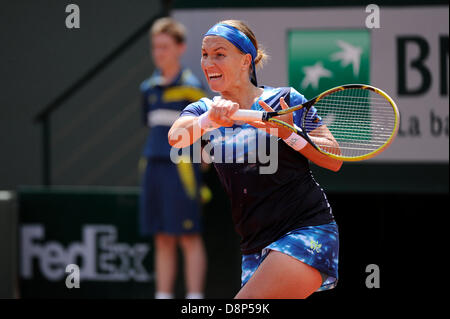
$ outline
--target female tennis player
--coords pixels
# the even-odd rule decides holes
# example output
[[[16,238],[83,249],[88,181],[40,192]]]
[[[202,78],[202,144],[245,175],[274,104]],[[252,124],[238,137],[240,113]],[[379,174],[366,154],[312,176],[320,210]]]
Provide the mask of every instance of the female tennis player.
[[[276,88],[257,85],[256,68],[266,57],[248,26],[239,20],[227,20],[214,25],[205,35],[202,42],[201,66],[211,90],[221,94],[212,100],[204,98],[187,106],[172,126],[168,134],[169,144],[175,147],[184,147],[201,138],[213,145],[214,165],[221,181],[231,200],[233,223],[241,238],[242,264],[242,287],[234,298],[306,298],[316,291],[330,289],[336,285],[338,276],[338,229],[324,191],[315,181],[309,168],[308,159],[321,166],[334,171],[339,170],[342,162],[325,156],[309,144],[300,136],[288,130],[266,122],[240,122],[232,120],[232,115],[239,109],[247,109],[271,111],[303,103],[307,100],[294,89],[289,87]],[[318,116],[312,112],[312,116],[308,118],[311,137],[318,131],[332,148],[337,146],[332,134],[323,135],[329,131]],[[270,158],[276,162],[278,168],[271,174],[262,174],[260,169],[267,165],[261,159],[258,147],[267,148],[269,144]],[[280,119],[291,124],[299,125],[302,109],[289,115],[282,115]],[[257,151],[257,161],[251,160]]]

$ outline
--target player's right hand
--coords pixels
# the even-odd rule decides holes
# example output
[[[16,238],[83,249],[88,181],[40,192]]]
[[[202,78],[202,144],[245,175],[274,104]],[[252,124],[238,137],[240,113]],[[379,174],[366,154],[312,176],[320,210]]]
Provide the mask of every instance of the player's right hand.
[[[235,122],[230,118],[239,108],[239,104],[235,102],[221,98],[222,97],[217,97],[212,100],[211,107],[209,110],[209,119],[213,121],[221,126],[228,127],[232,126]]]

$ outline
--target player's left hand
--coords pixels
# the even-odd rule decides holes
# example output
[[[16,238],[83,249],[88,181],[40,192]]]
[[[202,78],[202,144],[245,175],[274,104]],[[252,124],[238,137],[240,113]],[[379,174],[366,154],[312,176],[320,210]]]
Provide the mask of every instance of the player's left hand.
[[[275,135],[283,139],[289,137],[292,133],[292,131],[286,128],[271,122],[255,121],[249,121],[247,123],[259,129],[265,130],[268,134]],[[292,113],[287,113],[289,114],[281,115],[274,118],[276,118],[292,126],[293,126],[293,117]],[[273,112],[274,110],[267,104],[263,101],[259,101],[260,106],[267,112]],[[282,96],[280,102],[281,107],[283,110],[289,108],[289,107]]]

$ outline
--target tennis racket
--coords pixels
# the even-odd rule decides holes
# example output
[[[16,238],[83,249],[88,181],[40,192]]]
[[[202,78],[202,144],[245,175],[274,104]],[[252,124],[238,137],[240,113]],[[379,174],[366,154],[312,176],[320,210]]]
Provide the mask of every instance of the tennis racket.
[[[291,107],[287,109],[271,112],[251,110],[239,110],[231,116],[233,120],[251,121],[255,120],[272,122],[287,128],[303,137],[319,151],[333,158],[344,161],[362,161],[373,157],[379,154],[387,148],[395,138],[398,131],[400,118],[398,109],[394,101],[383,91],[372,86],[359,84],[347,84],[330,89],[303,104]],[[293,126],[276,118],[277,116],[297,111],[303,109],[300,127]],[[327,134],[331,133],[339,146],[330,148],[328,143],[321,143],[328,137],[317,132],[325,131]],[[314,123],[321,120],[329,130],[313,130],[318,126]],[[314,108],[318,113],[313,112]]]

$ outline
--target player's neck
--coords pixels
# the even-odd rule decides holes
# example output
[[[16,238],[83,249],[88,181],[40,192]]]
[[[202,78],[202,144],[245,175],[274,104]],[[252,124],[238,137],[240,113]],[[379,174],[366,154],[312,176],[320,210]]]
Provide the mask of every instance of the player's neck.
[[[256,102],[263,92],[263,89],[256,87],[249,82],[244,85],[241,85],[237,87],[231,88],[233,89],[227,91],[221,92],[221,96],[225,99],[230,100],[239,104],[241,109],[250,109],[252,105]]]

